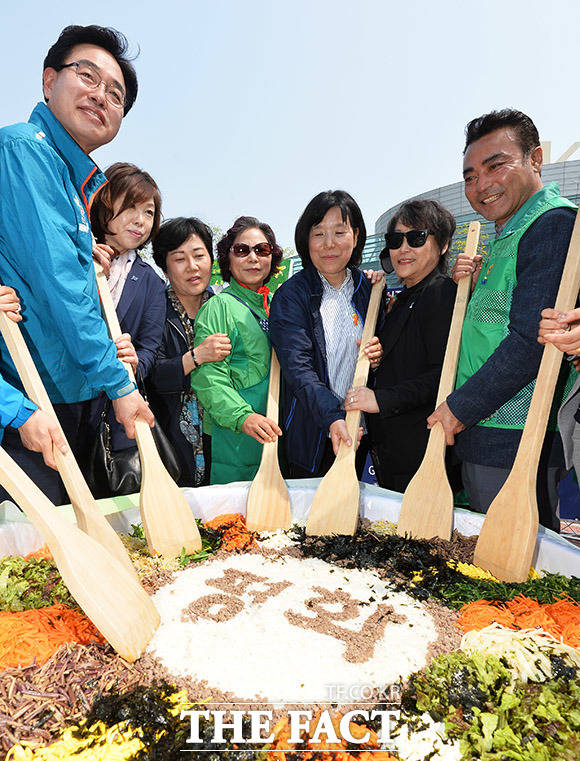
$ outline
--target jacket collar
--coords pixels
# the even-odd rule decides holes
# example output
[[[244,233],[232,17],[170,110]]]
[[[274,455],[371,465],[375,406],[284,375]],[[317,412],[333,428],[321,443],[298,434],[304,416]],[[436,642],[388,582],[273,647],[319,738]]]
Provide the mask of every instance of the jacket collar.
[[[421,295],[424,290],[437,280],[445,276],[436,268],[424,278],[420,282],[409,288],[404,288],[398,295],[396,300],[397,308],[387,316],[386,320],[383,327],[380,331],[383,350],[383,358],[389,354],[396,344],[406,324],[412,315],[415,302]]]
[[[265,311],[265,302],[264,293],[269,302],[270,292],[266,285],[265,290],[261,293],[257,292],[238,283],[232,275],[228,288],[240,298],[252,307]]]
[[[413,286],[409,287],[404,286],[402,291],[397,296],[397,300],[401,301],[404,300],[412,300],[426,287],[435,279],[443,276],[438,267],[436,267],[430,272],[424,278]]]
[[[82,198],[88,214],[92,200],[97,190],[107,182],[106,178],[89,156],[85,153],[50,110],[45,103],[39,102],[30,116],[29,122],[40,127],[49,143],[56,151],[66,164],[75,187]]]
[[[171,299],[166,289],[166,304],[167,308],[166,315],[166,321],[172,325],[181,335],[185,341],[187,341],[179,316],[174,307]],[[215,295],[212,289],[209,286],[205,291],[212,297]]]
[[[526,226],[531,218],[537,213],[538,209],[549,201],[560,196],[560,190],[557,182],[550,182],[544,186],[525,201],[512,217],[507,222],[497,237],[497,239],[501,239]]]

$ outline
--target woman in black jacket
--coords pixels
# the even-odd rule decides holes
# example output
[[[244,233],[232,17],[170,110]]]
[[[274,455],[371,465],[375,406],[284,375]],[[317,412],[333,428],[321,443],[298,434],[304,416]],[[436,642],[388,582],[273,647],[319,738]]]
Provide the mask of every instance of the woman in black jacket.
[[[380,486],[402,493],[419,467],[425,452],[428,436],[426,419],[434,409],[457,287],[446,273],[445,258],[455,230],[455,221],[451,213],[434,200],[416,200],[404,203],[389,221],[382,261],[384,269],[389,272],[395,271],[405,286],[390,305],[379,338],[383,347],[383,360],[374,375],[374,389],[363,387],[351,388],[346,393],[345,410],[360,409],[368,413],[367,419],[376,474]]]
[[[170,283],[167,293],[167,314],[156,362],[148,378],[149,401],[156,418],[175,449],[181,471],[179,486],[197,486],[209,483],[209,471],[211,436],[202,433],[203,412],[191,387],[191,375],[203,362],[220,361],[231,352],[231,344],[226,334],[212,334],[194,349],[194,319],[201,306],[214,294],[208,289],[213,261],[212,233],[209,227],[196,218],[177,218],[163,223],[153,245],[153,256],[156,263],[166,274]]]

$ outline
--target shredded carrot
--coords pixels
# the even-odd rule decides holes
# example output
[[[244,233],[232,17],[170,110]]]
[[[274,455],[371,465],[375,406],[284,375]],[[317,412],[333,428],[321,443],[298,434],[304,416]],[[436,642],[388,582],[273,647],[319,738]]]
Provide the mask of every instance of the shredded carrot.
[[[207,528],[215,530],[222,534],[222,542],[221,547],[227,551],[243,550],[248,548],[255,544],[257,534],[247,529],[244,516],[238,512],[233,514],[226,514],[218,516],[205,524]]]
[[[14,612],[0,611],[0,668],[23,667],[30,665],[35,659],[39,665],[47,661],[62,644],[73,642],[87,644],[92,641],[101,642],[105,641],[93,624],[85,615],[62,604],[56,604],[45,608]]]
[[[522,596],[518,596],[506,602],[497,602],[481,600],[466,604],[461,609],[461,615],[456,625],[464,631],[479,630],[495,622],[513,630],[541,628],[572,647],[580,647],[580,604],[565,596],[550,604],[542,604],[533,599]]]
[[[50,550],[46,544],[38,549],[27,554],[24,558],[25,560],[36,559],[43,559],[52,561],[54,559],[52,554]]]

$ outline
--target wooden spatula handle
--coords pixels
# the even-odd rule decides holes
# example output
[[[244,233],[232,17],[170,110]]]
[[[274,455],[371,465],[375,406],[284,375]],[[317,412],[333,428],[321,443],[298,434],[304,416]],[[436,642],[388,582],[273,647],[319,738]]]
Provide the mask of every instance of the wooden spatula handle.
[[[384,278],[382,280],[374,284],[372,288],[357,359],[354,376],[352,384],[353,387],[365,386],[367,382],[370,366],[370,361],[364,350],[367,343],[374,335],[381,302],[381,298],[384,287]],[[362,414],[360,410],[353,410],[346,413],[346,426],[354,445],[357,439]]]
[[[549,416],[551,403],[562,362],[562,353],[553,345],[547,344],[544,348],[536,382],[525,425],[514,465],[526,469],[537,468]],[[565,313],[575,305],[580,287],[580,210],[577,215],[556,299],[555,309]]]
[[[268,418],[278,422],[279,410],[280,379],[280,366],[274,348],[271,349],[271,360],[268,395],[266,414]]]
[[[71,501],[79,528],[101,544],[118,559],[133,576],[137,580],[136,572],[120,539],[99,509],[93,497],[70,448],[64,454],[54,446],[54,455],[58,470]],[[64,433],[26,343],[18,325],[0,311],[0,330],[27,394],[36,405],[53,419],[65,437]]]
[[[98,262],[94,261],[94,265],[97,282],[99,290],[99,294],[109,330],[112,341],[116,341],[122,334],[122,330],[118,318],[116,310],[102,265]],[[127,370],[132,381],[136,381],[132,367],[129,363],[123,361],[123,365]]]
[[[461,278],[458,284],[446,349],[439,385],[436,406],[440,405],[454,389],[460,348],[463,323],[471,291],[472,276]],[[469,225],[465,250],[465,254],[472,258],[476,255],[480,232],[480,222],[472,221]]]

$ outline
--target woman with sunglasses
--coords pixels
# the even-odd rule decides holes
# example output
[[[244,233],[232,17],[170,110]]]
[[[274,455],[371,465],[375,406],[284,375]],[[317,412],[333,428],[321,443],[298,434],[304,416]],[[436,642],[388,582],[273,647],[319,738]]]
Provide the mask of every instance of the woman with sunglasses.
[[[420,465],[425,452],[428,436],[426,420],[434,408],[455,298],[456,286],[448,275],[445,260],[455,229],[455,218],[435,200],[415,200],[403,204],[389,221],[381,261],[386,272],[395,271],[405,287],[392,302],[379,336],[384,352],[383,360],[375,375],[375,389],[363,387],[350,388],[346,395],[345,410],[359,409],[371,414],[367,415],[373,460],[379,486],[403,493]]]
[[[265,417],[268,391],[271,350],[268,325],[270,297],[269,288],[265,285],[276,271],[283,255],[270,226],[250,216],[238,219],[217,244],[218,263],[223,280],[230,285],[201,307],[195,321],[195,344],[196,348],[211,334],[226,334],[231,341],[231,352],[220,362],[211,361],[196,367],[191,376],[192,386],[205,412],[204,430],[212,436],[212,457],[210,483],[227,483],[240,480],[252,480],[258,468],[263,444],[277,439],[281,432],[277,422]]]
[[[296,247],[304,268],[280,287],[273,298],[270,323],[272,341],[284,375],[284,396],[282,416],[288,476],[294,478],[318,477],[324,475],[333,463],[341,440],[351,444],[345,421],[344,399],[346,391],[352,382],[371,290],[371,281],[359,270],[366,234],[362,213],[356,201],[343,190],[322,192],[310,201],[297,224],[295,234]],[[382,351],[376,336],[364,347],[373,367],[379,364]],[[361,446],[357,454],[357,469],[360,475],[364,466],[365,448]]]

